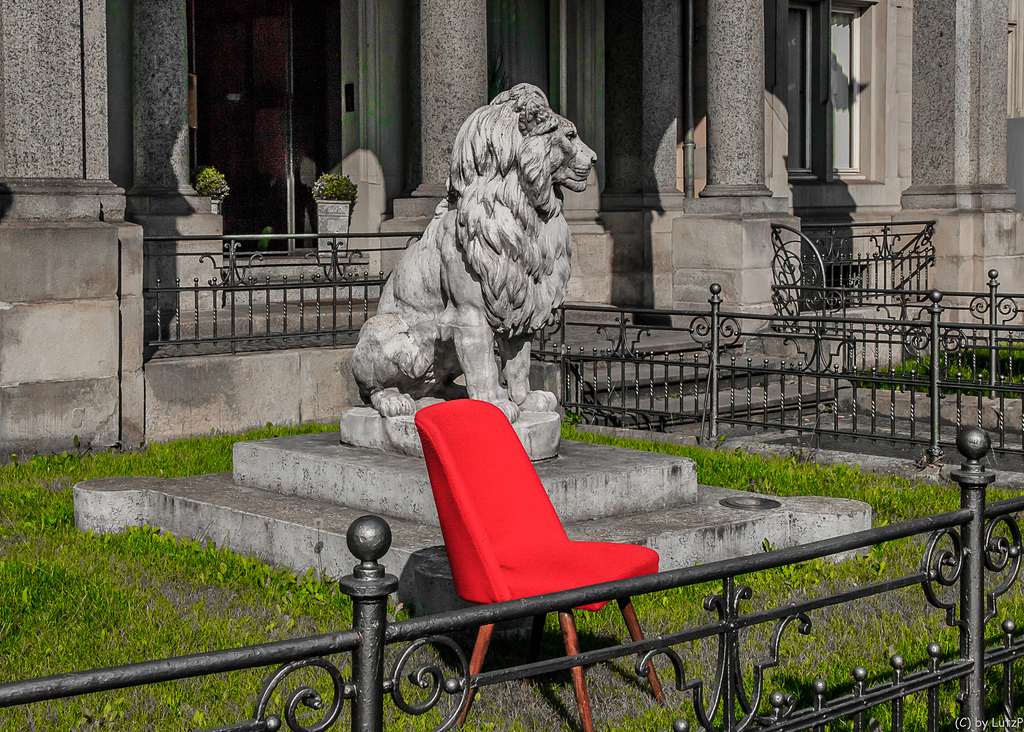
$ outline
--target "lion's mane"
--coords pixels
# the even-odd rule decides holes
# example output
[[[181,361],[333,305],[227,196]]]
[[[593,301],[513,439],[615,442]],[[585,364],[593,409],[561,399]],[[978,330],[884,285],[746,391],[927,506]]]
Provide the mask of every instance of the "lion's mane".
[[[557,152],[553,137],[561,134],[560,117],[552,111],[544,94],[535,87],[523,84],[501,93],[488,105],[477,110],[468,118],[455,139],[448,187],[450,203],[456,210],[456,244],[470,270],[479,276],[489,325],[497,332],[515,335],[535,331],[552,322],[555,309],[563,303],[570,273],[571,237],[557,198],[552,174]]]

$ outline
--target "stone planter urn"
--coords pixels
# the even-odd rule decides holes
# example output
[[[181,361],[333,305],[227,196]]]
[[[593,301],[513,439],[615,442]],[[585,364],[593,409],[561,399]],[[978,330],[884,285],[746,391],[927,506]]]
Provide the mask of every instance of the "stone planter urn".
[[[353,203],[352,201],[321,200],[317,202],[317,230],[319,234],[333,234],[344,235],[348,233]],[[318,242],[318,250],[330,252],[332,240],[320,238]],[[343,238],[337,242],[339,251],[347,247],[347,240]]]

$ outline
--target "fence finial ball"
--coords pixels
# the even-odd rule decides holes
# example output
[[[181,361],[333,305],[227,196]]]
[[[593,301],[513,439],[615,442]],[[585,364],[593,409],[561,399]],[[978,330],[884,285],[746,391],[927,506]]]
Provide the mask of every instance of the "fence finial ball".
[[[375,562],[386,554],[392,544],[392,535],[390,527],[384,519],[374,515],[364,515],[353,521],[347,532],[347,545],[352,554],[362,562]]]
[[[938,290],[931,290],[928,294],[928,298],[934,303],[939,303],[943,298],[943,294]]]
[[[717,283],[713,283],[710,287],[710,291],[712,295],[718,295],[721,293],[722,289],[721,285]]]
[[[996,280],[998,277],[998,270],[994,269],[992,269],[988,271],[988,276],[990,280]]]
[[[969,426],[962,429],[959,433],[957,437],[956,445],[959,452],[970,461],[978,461],[988,453],[991,446],[990,438],[984,430],[976,426]]]

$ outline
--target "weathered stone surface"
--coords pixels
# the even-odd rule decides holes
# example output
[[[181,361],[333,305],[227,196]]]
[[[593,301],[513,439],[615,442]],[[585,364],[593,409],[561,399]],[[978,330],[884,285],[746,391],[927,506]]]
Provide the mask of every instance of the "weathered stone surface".
[[[91,447],[103,449],[118,443],[119,403],[119,383],[116,376],[102,378],[62,381],[41,381],[0,387],[0,455],[7,457],[14,453],[33,454],[67,451],[71,452]],[[76,435],[79,439],[79,448],[74,443]]]
[[[366,448],[415,457],[423,457],[422,447],[412,414],[393,417],[382,417],[371,407],[356,407],[343,412],[339,425],[340,439],[343,444],[358,448]],[[557,456],[560,439],[560,415],[555,412],[522,412],[513,427],[531,460],[543,460]],[[426,398],[418,401],[416,407],[421,408],[443,400]]]
[[[117,375],[120,346],[118,324],[118,303],[115,298],[62,302],[49,301],[34,303],[0,302],[0,346],[2,350],[0,361],[0,387],[47,381],[71,381],[106,378]]]
[[[344,543],[348,525],[365,511],[299,495],[287,495],[233,483],[228,473],[167,480],[148,478],[110,478],[82,482],[74,487],[76,526],[82,531],[117,532],[129,525],[157,525],[178,535],[195,536],[276,562],[302,573],[312,567],[334,577],[349,573],[354,562]],[[870,506],[861,502],[826,498],[775,498],[782,506],[764,511],[723,507],[721,499],[750,497],[749,493],[701,486],[697,503],[596,520],[566,523],[566,531],[573,540],[626,542],[650,546],[659,552],[662,571],[760,552],[766,541],[777,549],[871,528]],[[439,559],[437,550],[420,553],[423,549],[444,543],[438,526],[386,515],[393,534],[392,548],[382,561],[388,571],[401,577],[399,596],[427,613],[462,606],[452,595],[434,594],[426,602],[420,595],[426,586],[433,594],[450,582],[450,573]],[[429,561],[417,561],[424,553]]]
[[[642,129],[643,186],[646,192],[677,191],[676,185],[677,179],[676,168],[680,78],[680,65],[677,61],[680,55],[680,4],[674,0],[642,0],[643,33],[642,54],[643,58],[642,93],[643,124]]]
[[[152,442],[208,433],[212,430],[231,432],[259,427],[271,421],[277,424],[295,424],[312,421],[333,422],[339,418],[343,409],[353,405],[356,393],[348,366],[351,350],[323,348],[189,358],[155,359],[146,365],[146,436]]]
[[[498,94],[491,103],[474,110],[460,127],[450,159],[447,199],[439,204],[421,239],[407,249],[382,290],[376,314],[363,325],[352,358],[352,369],[363,399],[385,418],[414,414],[416,400],[426,397],[452,398],[454,378],[463,374],[467,396],[496,405],[514,424],[522,412],[553,412],[558,402],[552,393],[532,391],[529,382],[531,340],[550,321],[564,300],[570,271],[571,234],[557,190],[562,188],[581,194],[592,180],[596,155],[579,137],[573,124],[553,111],[544,92],[524,82]],[[538,170],[537,176],[516,174],[517,170]],[[494,360],[495,350],[500,356],[500,368]]]
[[[873,395],[869,389],[860,389],[854,402],[851,392],[844,392],[840,400],[840,408],[844,410],[855,410],[862,424],[874,418],[884,431],[889,430],[893,417],[899,430],[909,430],[911,421],[915,422],[918,434],[927,434],[931,410],[931,400],[927,394],[876,389]],[[996,398],[971,396],[965,397],[959,405],[952,396],[940,400],[940,425],[946,427],[981,426],[984,430],[997,431],[1001,429],[1010,434],[1020,434],[1022,423],[1022,403],[1018,398],[1000,400],[997,394]],[[956,430],[951,430],[946,434],[953,435]]]
[[[84,97],[84,179],[103,181],[109,179],[108,96],[107,69],[107,21],[105,0],[79,0],[81,8],[82,30],[82,66],[84,73],[83,87]]]
[[[764,58],[764,9],[761,0],[708,0],[707,54],[707,146],[708,184],[701,193],[701,197],[746,195],[771,196],[765,183]]]
[[[0,178],[0,212],[5,223],[20,221],[66,222],[81,219],[114,223],[124,221],[125,209],[124,191],[107,181],[67,179],[17,178]]]
[[[134,120],[135,165],[133,195],[160,190],[195,196],[188,177],[188,128],[186,15],[184,0],[137,0],[134,4],[135,63]]]
[[[234,448],[234,476],[240,484],[308,497],[401,518],[437,524],[430,482],[422,459],[341,446],[338,432],[310,435],[237,443]],[[692,460],[574,442],[562,444],[559,457],[534,464],[558,514],[566,522],[619,514],[692,503],[696,498],[696,473]]]
[[[1006,133],[1007,45],[1006,41],[1007,3],[997,0],[919,0],[914,4],[913,25],[913,190],[921,186],[970,186],[987,185],[1006,186]]]
[[[0,177],[83,178],[82,57],[79,0],[41,0],[34,2],[3,0],[0,4],[0,67],[3,71],[3,92],[0,96]]]
[[[459,128],[473,110],[487,103],[487,55],[486,2],[482,0],[423,0],[420,4],[420,71],[422,183],[420,193],[439,198],[445,194],[444,185],[449,173],[452,149]]]
[[[288,496],[235,484],[227,472],[172,480],[140,477],[100,479],[79,483],[74,489],[76,527],[84,531],[93,530],[100,533],[116,533],[128,526],[156,525],[177,535],[195,537],[304,572],[310,568],[318,569],[327,576],[336,577],[350,573],[355,561],[347,549],[346,534],[349,524],[366,512],[297,496]],[[384,560],[389,572],[400,573],[414,549],[442,542],[440,528],[388,517],[396,541]]]
[[[116,296],[118,288],[118,228],[106,223],[81,221],[63,222],[20,222],[0,224],[0,300],[11,303],[37,302],[47,300],[75,300],[85,298],[110,298]]]
[[[353,203],[344,201],[317,201],[317,231],[321,234],[348,234]],[[332,241],[328,239],[318,239],[318,251],[331,252]],[[339,248],[347,245],[346,240],[336,242]]]

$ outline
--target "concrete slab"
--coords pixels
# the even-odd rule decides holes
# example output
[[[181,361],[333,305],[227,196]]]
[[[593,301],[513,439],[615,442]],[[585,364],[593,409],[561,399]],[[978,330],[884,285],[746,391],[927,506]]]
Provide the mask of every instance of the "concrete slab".
[[[142,477],[104,478],[81,482],[73,488],[76,526],[83,531],[114,534],[129,526],[158,526],[180,536],[197,538],[303,572],[313,568],[333,578],[349,573],[355,561],[347,549],[345,534],[350,523],[367,512],[310,497],[283,494],[236,484],[228,473],[173,479]],[[649,546],[659,552],[661,570],[682,567],[761,552],[766,542],[777,549],[871,528],[871,510],[867,504],[850,500],[813,497],[771,498],[778,506],[763,509],[733,508],[721,504],[722,499],[750,499],[751,493],[701,486],[697,503],[606,519],[566,523],[566,531],[573,540],[612,541]],[[393,546],[383,561],[389,572],[403,578],[400,594],[411,596],[416,583],[450,583],[450,571],[434,559],[421,570],[413,554],[444,543],[439,527],[385,514],[393,535]],[[437,602],[452,602],[443,593],[437,595]]]
[[[342,445],[336,432],[235,443],[233,455],[234,477],[239,484],[348,506],[362,511],[438,525],[429,479],[423,459]],[[565,523],[637,512],[639,506],[648,511],[692,504],[698,499],[695,464],[688,458],[565,441],[558,456],[534,465],[559,516]]]

